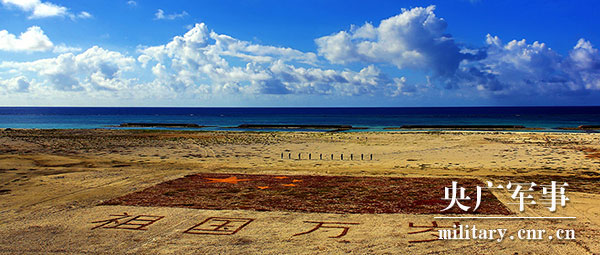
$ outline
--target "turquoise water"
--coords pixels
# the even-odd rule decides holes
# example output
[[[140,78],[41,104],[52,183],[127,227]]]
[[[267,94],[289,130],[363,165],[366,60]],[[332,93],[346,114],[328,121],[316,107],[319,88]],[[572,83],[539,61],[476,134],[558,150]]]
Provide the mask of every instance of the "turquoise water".
[[[61,107],[0,107],[0,128],[36,128],[40,129],[101,128],[113,128],[122,123],[132,122],[139,123],[190,123],[212,127],[203,128],[198,130],[242,130],[230,128],[243,124],[278,124],[291,125],[295,124],[326,125],[349,125],[369,128],[364,130],[356,130],[352,132],[373,131],[384,131],[384,127],[398,127],[404,125],[522,125],[528,127],[544,128],[544,131],[558,131],[555,127],[576,127],[580,125],[600,125],[600,107],[466,107],[422,108],[117,108]],[[260,129],[264,131],[278,130],[280,129]],[[163,129],[187,129],[185,128],[159,128]],[[295,130],[285,129],[285,131],[299,131]]]

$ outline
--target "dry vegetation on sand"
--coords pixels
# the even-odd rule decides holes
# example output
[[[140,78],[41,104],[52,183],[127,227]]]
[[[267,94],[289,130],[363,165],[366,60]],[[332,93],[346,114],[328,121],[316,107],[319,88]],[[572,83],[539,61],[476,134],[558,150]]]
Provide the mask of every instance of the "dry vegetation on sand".
[[[152,206],[179,207],[203,209],[238,209],[262,211],[284,211],[334,213],[386,213],[433,214],[439,213],[450,203],[441,199],[440,194],[444,194],[444,187],[451,187],[451,179],[439,178],[402,178],[380,177],[325,176],[303,175],[286,176],[272,175],[222,174],[203,173],[165,182],[146,189],[104,202],[103,205]],[[482,206],[475,212],[479,214],[510,214],[509,210],[492,194],[486,191],[482,195]],[[483,183],[475,179],[462,179],[460,184],[470,188],[466,192],[468,196],[475,198],[474,187],[479,186],[484,187]],[[466,213],[456,207],[443,213]]]

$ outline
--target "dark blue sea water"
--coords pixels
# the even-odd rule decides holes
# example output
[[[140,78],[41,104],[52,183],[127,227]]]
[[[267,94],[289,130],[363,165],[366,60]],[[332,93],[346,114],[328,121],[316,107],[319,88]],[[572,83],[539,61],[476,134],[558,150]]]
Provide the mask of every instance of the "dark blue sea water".
[[[62,107],[0,107],[0,128],[37,128],[41,129],[94,128],[111,128],[122,123],[131,122],[175,123],[192,123],[211,126],[200,130],[241,130],[228,128],[242,124],[292,124],[347,125],[370,128],[362,131],[383,131],[383,127],[397,127],[403,125],[425,124],[430,125],[465,125],[469,124],[488,125],[522,125],[528,127],[544,128],[548,131],[557,131],[555,127],[576,127],[580,125],[600,125],[600,107],[464,107],[400,108],[144,108]]]

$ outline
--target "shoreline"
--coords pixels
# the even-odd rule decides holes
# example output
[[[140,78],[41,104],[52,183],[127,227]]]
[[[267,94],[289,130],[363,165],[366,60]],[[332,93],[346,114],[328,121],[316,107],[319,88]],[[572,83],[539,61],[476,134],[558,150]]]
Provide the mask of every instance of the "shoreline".
[[[378,128],[360,127],[335,129],[301,128],[272,128],[268,127],[254,128],[227,127],[207,126],[199,125],[193,128],[166,126],[123,126],[116,125],[112,126],[83,128],[14,128],[10,127],[0,128],[0,131],[23,130],[132,130],[155,131],[171,131],[194,132],[275,132],[298,133],[306,132],[315,133],[393,133],[404,132],[408,133],[431,132],[477,132],[494,133],[498,132],[505,133],[540,133],[558,134],[562,133],[567,134],[589,134],[600,133],[600,130],[594,129],[566,128],[555,128],[551,129],[543,128],[526,128],[522,129],[512,128],[484,128],[480,129],[464,128],[408,128],[390,127]]]

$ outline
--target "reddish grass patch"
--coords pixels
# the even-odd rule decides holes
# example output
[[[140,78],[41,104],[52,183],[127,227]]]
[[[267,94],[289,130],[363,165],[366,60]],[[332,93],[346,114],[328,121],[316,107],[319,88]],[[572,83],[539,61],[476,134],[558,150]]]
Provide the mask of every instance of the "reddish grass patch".
[[[594,153],[586,155],[586,158],[599,159],[600,159],[600,152],[595,152],[597,153]]]
[[[476,212],[465,212],[455,207],[444,212],[440,211],[448,206],[449,201],[442,200],[445,187],[450,187],[453,179],[439,178],[405,178],[330,176],[291,176],[259,175],[202,173],[162,183],[146,189],[104,202],[104,205],[157,206],[205,209],[238,209],[262,211],[282,211],[336,213],[392,213],[425,214],[455,213],[460,214],[507,214],[511,213],[494,195],[484,189],[481,205]],[[469,196],[475,200],[475,186],[486,186],[477,179],[456,179],[461,187],[465,187]],[[462,202],[468,206],[474,206],[475,201]],[[224,182],[214,181],[222,178]]]
[[[581,151],[586,153],[585,157],[587,158],[594,159],[600,159],[600,150],[594,148],[584,147],[572,147],[573,149]],[[568,147],[562,147],[568,149],[570,148]]]

